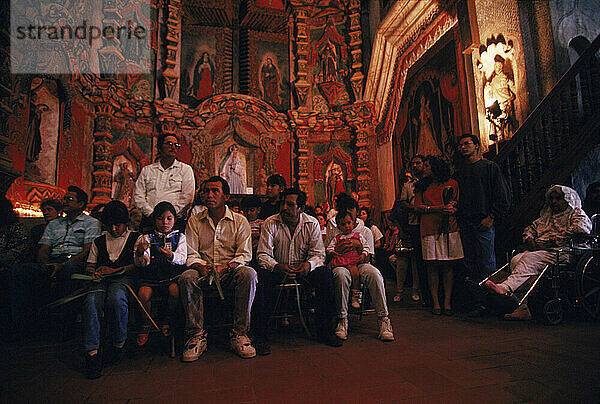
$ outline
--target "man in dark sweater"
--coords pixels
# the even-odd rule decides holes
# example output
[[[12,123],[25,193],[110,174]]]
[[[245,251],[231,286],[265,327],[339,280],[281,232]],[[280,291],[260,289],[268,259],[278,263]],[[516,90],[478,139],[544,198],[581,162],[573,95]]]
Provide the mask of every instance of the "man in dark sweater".
[[[495,230],[495,219],[507,214],[511,199],[510,191],[498,165],[481,157],[481,144],[479,138],[471,134],[464,134],[459,141],[459,150],[465,161],[456,172],[460,191],[459,212],[458,210],[460,228],[468,274],[471,280],[478,282],[496,270],[496,260],[494,248]],[[482,312],[483,308],[480,303],[476,309]]]

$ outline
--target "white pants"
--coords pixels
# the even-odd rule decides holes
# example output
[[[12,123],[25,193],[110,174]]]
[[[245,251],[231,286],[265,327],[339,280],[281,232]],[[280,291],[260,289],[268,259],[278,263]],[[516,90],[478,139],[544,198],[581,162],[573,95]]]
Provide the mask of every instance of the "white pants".
[[[510,265],[511,273],[506,280],[499,285],[508,292],[513,292],[526,281],[530,276],[537,275],[542,271],[547,264],[555,263],[556,259],[556,253],[540,250],[538,251],[527,251],[518,254],[511,259]]]

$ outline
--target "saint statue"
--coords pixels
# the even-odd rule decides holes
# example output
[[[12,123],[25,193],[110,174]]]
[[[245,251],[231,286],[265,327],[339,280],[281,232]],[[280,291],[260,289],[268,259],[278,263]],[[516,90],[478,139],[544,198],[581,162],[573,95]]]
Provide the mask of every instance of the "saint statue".
[[[334,46],[329,42],[323,51],[322,62],[323,81],[326,82],[337,81],[337,57]]]
[[[413,122],[417,129],[417,135],[416,142],[417,148],[416,153],[424,156],[431,155],[439,155],[440,151],[436,143],[432,113],[430,107],[430,101],[423,92],[421,92],[420,99],[420,107],[418,120],[413,117]]]
[[[119,171],[115,175],[114,180],[116,184],[114,199],[118,200],[124,203],[128,208],[132,208],[132,197],[136,179],[134,174],[131,171],[127,162],[122,162],[119,166]]]
[[[261,69],[261,78],[263,99],[267,102],[270,103],[276,107],[279,107],[281,102],[279,97],[280,77],[277,67],[273,63],[271,58],[267,58]]]
[[[334,206],[334,196],[340,193],[345,192],[344,180],[342,168],[337,163],[332,163],[332,164],[326,174],[326,182],[327,202],[330,207]]]
[[[514,101],[517,97],[510,87],[515,85],[504,71],[505,58],[497,54],[494,59],[494,69],[489,78],[486,78],[484,72],[484,97],[486,101],[486,117],[490,123],[490,140],[504,140],[510,138],[514,108]]]
[[[245,166],[239,154],[239,147],[236,145],[232,145],[229,149],[228,153],[221,167],[220,174],[229,184],[231,194],[246,194]]]

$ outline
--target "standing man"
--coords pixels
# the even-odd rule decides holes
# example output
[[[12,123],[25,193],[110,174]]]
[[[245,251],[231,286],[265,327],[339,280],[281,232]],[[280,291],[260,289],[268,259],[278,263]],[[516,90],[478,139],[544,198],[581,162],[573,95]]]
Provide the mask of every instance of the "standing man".
[[[63,295],[71,291],[71,275],[75,273],[83,273],[92,242],[101,234],[101,226],[99,221],[83,213],[88,203],[88,195],[81,188],[74,186],[69,186],[63,200],[63,211],[67,216],[59,217],[49,222],[39,242],[38,258],[42,268],[47,269],[51,277],[56,277],[61,286]]]
[[[342,346],[342,341],[333,335],[333,321],[335,314],[333,295],[333,285],[332,272],[326,269],[324,265],[325,253],[320,227],[317,219],[303,212],[306,205],[307,198],[306,193],[298,189],[290,188],[283,192],[280,213],[269,217],[263,224],[257,252],[258,262],[261,269],[261,287],[264,292],[265,299],[262,308],[257,309],[257,338],[261,339],[266,338],[267,316],[273,309],[274,286],[286,280],[294,280],[305,281],[316,288],[318,325],[319,338],[325,343],[332,346]]]
[[[143,217],[141,225],[142,230],[147,230],[153,226],[150,217],[155,206],[162,201],[170,202],[175,207],[177,214],[176,228],[183,231],[186,215],[193,202],[195,189],[195,181],[192,167],[176,159],[180,145],[177,138],[173,135],[160,134],[157,138],[157,147],[160,160],[143,168],[135,184],[134,201],[136,207],[141,210]]]
[[[479,138],[471,134],[463,134],[459,141],[460,153],[464,159],[463,164],[457,172],[460,194],[458,215],[461,237],[464,247],[465,263],[467,267],[468,275],[473,281],[478,282],[496,270],[496,260],[494,247],[496,218],[506,215],[509,209],[511,198],[510,191],[498,165],[481,157],[481,144]],[[480,300],[471,315],[482,314],[486,308]]]
[[[243,215],[231,211],[225,204],[230,196],[229,184],[222,177],[214,176],[207,180],[202,191],[207,208],[189,219],[185,232],[188,248],[188,256],[186,264],[190,269],[184,272],[179,280],[180,296],[185,313],[186,321],[185,330],[187,341],[183,354],[183,361],[188,362],[195,361],[206,349],[207,343],[203,323],[203,302],[202,289],[198,286],[199,278],[212,272],[213,276],[218,276],[223,287],[232,289],[234,293],[233,327],[230,334],[230,345],[234,352],[243,358],[252,358],[257,354],[247,335],[250,323],[250,312],[256,291],[257,279],[256,271],[247,265],[252,257],[251,230],[247,220]]]
[[[266,194],[268,199],[263,204],[258,218],[264,220],[271,216],[279,213],[280,209],[280,204],[282,197],[282,193],[286,188],[286,181],[284,177],[278,174],[274,174],[269,176],[267,180],[267,187]]]

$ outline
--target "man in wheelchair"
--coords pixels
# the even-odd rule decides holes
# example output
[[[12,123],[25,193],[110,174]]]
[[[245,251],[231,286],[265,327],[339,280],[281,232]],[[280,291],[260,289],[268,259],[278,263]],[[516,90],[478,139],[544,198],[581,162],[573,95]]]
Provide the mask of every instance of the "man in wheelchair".
[[[571,239],[578,234],[589,234],[593,225],[581,207],[581,201],[576,191],[568,187],[559,185],[552,185],[545,194],[545,203],[540,213],[540,217],[524,230],[523,240],[526,245],[526,251],[519,253],[512,258],[510,264],[510,274],[502,283],[495,283],[489,279],[483,284],[492,292],[500,295],[511,294],[532,276],[537,275],[543,270],[546,265],[555,262],[557,255],[556,250],[569,246]],[[531,314],[525,303],[518,307],[514,312],[506,315],[506,319],[527,320],[531,319]]]

